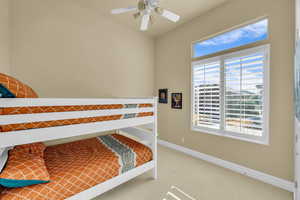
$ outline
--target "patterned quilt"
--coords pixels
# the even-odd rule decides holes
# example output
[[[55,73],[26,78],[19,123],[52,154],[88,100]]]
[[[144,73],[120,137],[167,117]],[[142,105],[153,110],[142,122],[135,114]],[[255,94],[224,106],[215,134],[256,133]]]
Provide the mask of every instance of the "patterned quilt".
[[[114,134],[86,140],[85,140],[49,147],[45,150],[45,162],[51,178],[51,182],[49,183],[14,189],[5,189],[1,192],[0,199],[3,200],[31,200],[35,199],[42,200],[60,200],[65,199],[92,187],[152,160],[152,153],[149,148],[133,140],[121,135]]]

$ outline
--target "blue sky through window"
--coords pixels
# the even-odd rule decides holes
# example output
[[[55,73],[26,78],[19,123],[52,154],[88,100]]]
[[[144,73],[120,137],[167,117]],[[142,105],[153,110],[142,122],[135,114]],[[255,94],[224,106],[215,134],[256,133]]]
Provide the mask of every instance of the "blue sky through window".
[[[196,43],[193,46],[193,57],[198,57],[207,55],[219,52],[225,50],[256,42],[262,40],[264,40],[268,38],[268,19],[265,19],[258,22],[230,31],[209,39],[207,40]]]

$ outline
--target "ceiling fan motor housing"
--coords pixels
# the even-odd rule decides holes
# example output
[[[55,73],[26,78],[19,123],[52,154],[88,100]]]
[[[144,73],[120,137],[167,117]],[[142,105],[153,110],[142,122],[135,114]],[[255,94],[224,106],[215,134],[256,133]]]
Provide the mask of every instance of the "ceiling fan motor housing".
[[[138,10],[141,12],[145,10],[146,8],[146,1],[142,0],[140,0],[138,3]]]
[[[141,13],[142,12],[148,11],[148,13],[152,11],[153,10],[157,9],[159,7],[158,2],[157,0],[140,0],[138,4],[138,9]]]

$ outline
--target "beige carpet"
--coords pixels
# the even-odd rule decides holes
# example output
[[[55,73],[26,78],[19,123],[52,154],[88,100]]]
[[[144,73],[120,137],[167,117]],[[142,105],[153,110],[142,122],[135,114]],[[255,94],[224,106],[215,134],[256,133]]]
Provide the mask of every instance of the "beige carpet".
[[[150,178],[150,174],[147,173],[132,180],[98,197],[94,200],[180,200],[193,200],[186,196],[188,195],[196,200],[293,200],[293,194],[288,192],[235,173],[189,156],[163,147],[159,147],[159,179],[155,181]],[[187,193],[186,195],[181,192]]]

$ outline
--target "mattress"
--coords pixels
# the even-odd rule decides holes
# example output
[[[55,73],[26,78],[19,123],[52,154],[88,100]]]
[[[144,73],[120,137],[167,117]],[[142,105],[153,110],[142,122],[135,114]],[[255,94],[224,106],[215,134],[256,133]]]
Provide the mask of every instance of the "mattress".
[[[105,136],[59,145],[48,147],[45,152],[45,161],[52,182],[22,188],[10,189],[5,189],[1,192],[0,199],[5,200],[60,200],[65,199],[121,174],[152,160],[152,152],[148,147],[124,136],[115,134]]]
[[[0,132],[7,132],[24,130],[40,128],[44,128],[70,125],[90,123],[116,120],[132,118],[137,118],[144,117],[153,116],[153,112],[142,112],[140,113],[136,113],[120,115],[114,115],[94,117],[78,118],[59,120],[46,121],[26,123],[10,124],[4,125],[0,125]],[[153,107],[153,104],[114,104],[110,105],[92,105],[70,106],[44,106],[22,107],[14,107],[0,108],[0,115],[11,115],[30,114],[62,112],[87,111],[106,110],[110,110],[132,108],[142,108]]]

